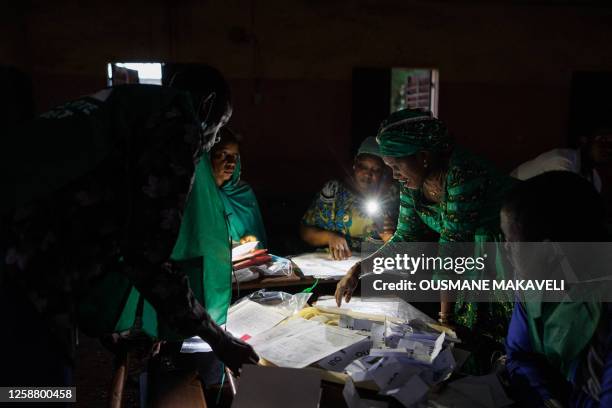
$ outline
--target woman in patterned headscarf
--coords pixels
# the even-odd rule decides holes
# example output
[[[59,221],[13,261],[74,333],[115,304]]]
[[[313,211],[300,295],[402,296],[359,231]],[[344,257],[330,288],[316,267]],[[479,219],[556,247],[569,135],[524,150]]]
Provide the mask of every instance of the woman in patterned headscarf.
[[[421,242],[426,240],[425,233],[430,229],[439,235],[439,243],[460,242],[497,242],[501,240],[499,225],[499,212],[503,196],[512,184],[511,179],[497,171],[486,161],[455,145],[444,123],[426,111],[415,109],[406,109],[394,113],[382,123],[377,139],[385,162],[393,171],[393,176],[401,183],[400,210],[397,229],[390,242]],[[459,300],[454,305],[442,300],[438,321],[444,324],[456,323],[488,336],[499,342],[504,338],[512,306],[504,303],[472,303]],[[347,302],[357,285],[362,265],[357,263],[338,284],[336,291],[336,299],[339,305],[344,297]]]
[[[332,180],[327,182],[305,213],[300,226],[300,235],[307,244],[318,247],[327,247],[333,259],[339,260],[349,258],[353,251],[360,251],[362,242],[377,240],[387,241],[392,235],[395,229],[394,221],[397,217],[399,193],[396,183],[391,182],[385,176],[385,166],[377,143],[374,137],[368,137],[361,144],[354,160],[352,176],[344,180]]]

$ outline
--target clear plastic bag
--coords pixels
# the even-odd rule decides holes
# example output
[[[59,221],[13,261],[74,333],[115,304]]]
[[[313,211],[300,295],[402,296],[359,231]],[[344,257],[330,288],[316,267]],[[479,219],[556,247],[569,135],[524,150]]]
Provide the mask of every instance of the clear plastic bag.
[[[251,267],[264,276],[289,276],[292,274],[293,270],[292,264],[290,260],[285,258],[274,255],[271,255],[272,259],[271,261],[263,265]]]
[[[279,291],[269,291],[264,288],[249,295],[244,298],[265,306],[273,306],[279,310],[282,313],[288,316],[291,316],[303,309],[312,294],[310,293],[303,293],[291,294]]]

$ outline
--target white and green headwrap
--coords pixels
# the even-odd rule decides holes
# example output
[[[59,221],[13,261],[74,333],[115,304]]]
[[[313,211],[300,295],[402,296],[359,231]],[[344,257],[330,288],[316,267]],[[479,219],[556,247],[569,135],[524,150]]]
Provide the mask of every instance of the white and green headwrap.
[[[377,141],[382,155],[385,156],[396,157],[409,156],[421,151],[441,152],[449,150],[453,146],[453,142],[444,123],[438,119],[432,116],[431,112],[419,109],[404,109],[393,113],[382,123],[377,137]]]
[[[357,152],[357,156],[364,154],[368,154],[382,158],[382,155],[377,141],[375,137],[368,137],[363,140]]]

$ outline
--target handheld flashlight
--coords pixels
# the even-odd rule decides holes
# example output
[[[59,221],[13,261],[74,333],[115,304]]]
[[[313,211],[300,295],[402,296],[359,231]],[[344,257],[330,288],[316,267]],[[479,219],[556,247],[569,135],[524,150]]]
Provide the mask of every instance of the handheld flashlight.
[[[368,215],[373,216],[378,214],[380,210],[380,205],[378,201],[374,199],[370,199],[366,201],[365,205],[365,209]]]

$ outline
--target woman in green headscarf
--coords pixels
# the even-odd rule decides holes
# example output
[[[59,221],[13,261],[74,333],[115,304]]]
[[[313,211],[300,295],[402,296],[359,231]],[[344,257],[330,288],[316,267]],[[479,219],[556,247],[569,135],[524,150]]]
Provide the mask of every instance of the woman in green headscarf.
[[[220,191],[221,197],[229,223],[229,229],[232,241],[242,243],[250,241],[259,241],[262,247],[266,247],[266,235],[262,217],[253,189],[241,179],[241,166],[239,146],[239,142],[230,130],[223,129],[219,143],[214,146],[210,154],[214,179]]]
[[[511,179],[497,171],[492,165],[462,148],[455,145],[444,123],[426,111],[415,109],[405,109],[394,113],[382,123],[377,138],[384,161],[392,169],[394,178],[401,183],[400,210],[397,229],[390,242],[425,242],[427,230],[432,230],[439,235],[439,243],[460,242],[476,242],[475,251],[479,252],[479,243],[501,241],[501,232],[499,226],[499,211],[504,194],[511,186]],[[442,300],[439,316],[442,324],[459,324],[488,337],[498,344],[501,350],[512,308],[510,304],[501,302],[477,304],[459,300],[455,304]],[[343,296],[347,302],[357,285],[362,265],[357,263],[338,284],[336,291],[337,304],[341,304]],[[478,366],[485,368],[490,356],[486,356]]]

